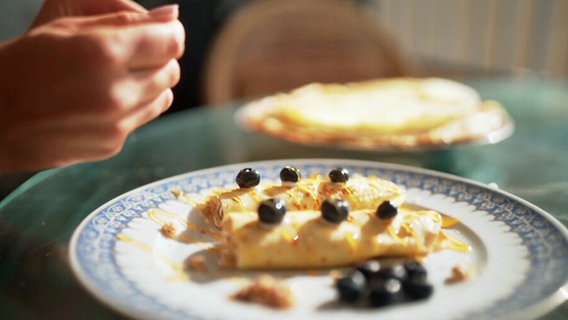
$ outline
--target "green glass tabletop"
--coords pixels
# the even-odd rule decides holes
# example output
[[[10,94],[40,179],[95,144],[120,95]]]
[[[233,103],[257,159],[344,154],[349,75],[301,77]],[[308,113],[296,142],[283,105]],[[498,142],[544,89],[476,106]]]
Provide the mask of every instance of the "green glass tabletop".
[[[122,317],[86,293],[75,279],[67,261],[68,244],[73,231],[88,214],[106,202],[132,189],[163,178],[204,168],[249,161],[290,158],[337,158],[360,159],[403,164],[436,170],[495,185],[540,207],[568,226],[568,81],[532,78],[517,79],[503,78],[461,80],[477,89],[485,99],[496,99],[506,106],[515,123],[515,132],[511,137],[497,144],[485,145],[463,145],[442,150],[426,150],[403,152],[379,152],[344,150],[320,147],[303,146],[244,131],[234,123],[234,112],[240,103],[235,103],[219,108],[202,107],[168,115],[154,121],[131,135],[120,154],[108,160],[45,171],[34,176],[19,187],[0,203],[0,314],[20,318],[110,319]],[[568,315],[568,306],[565,302],[542,319],[565,319]]]

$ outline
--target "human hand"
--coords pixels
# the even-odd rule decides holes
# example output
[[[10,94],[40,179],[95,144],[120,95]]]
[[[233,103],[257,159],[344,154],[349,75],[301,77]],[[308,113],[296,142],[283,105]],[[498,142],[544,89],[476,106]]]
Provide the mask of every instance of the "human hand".
[[[32,28],[33,28],[51,21],[58,18],[70,16],[89,16],[124,11],[143,13],[147,12],[147,10],[138,4],[131,0],[46,0],[35,19]]]
[[[168,7],[147,13],[121,12],[97,16],[60,18],[33,29],[23,36],[0,46],[0,146],[0,174],[21,170],[36,170],[107,158],[119,152],[128,134],[165,111],[172,104],[173,96],[171,89],[179,80],[180,71],[177,59],[183,54],[185,33],[182,25],[177,19],[177,7]]]

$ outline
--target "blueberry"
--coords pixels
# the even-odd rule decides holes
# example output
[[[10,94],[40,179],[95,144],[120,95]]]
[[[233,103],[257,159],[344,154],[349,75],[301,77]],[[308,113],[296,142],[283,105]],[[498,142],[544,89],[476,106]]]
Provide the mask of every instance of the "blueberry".
[[[417,261],[408,261],[403,263],[397,262],[387,267],[381,266],[378,260],[371,260],[355,266],[352,270],[350,274],[341,278],[336,281],[336,287],[339,292],[340,300],[344,302],[355,303],[359,306],[382,307],[402,303],[424,299],[428,298],[433,294],[434,288],[427,278],[427,273],[425,268]]]
[[[263,200],[260,204],[258,208],[258,213],[259,219],[262,223],[271,224],[275,224],[280,223],[283,219],[286,212],[286,208],[285,201],[281,199],[272,198],[272,199]]]
[[[425,299],[432,295],[434,288],[432,284],[425,278],[414,277],[408,279],[404,284],[404,291],[406,296],[411,300],[418,300]]]
[[[396,279],[402,282],[406,280],[407,278],[407,273],[403,266],[399,264],[395,264],[395,265],[385,268],[380,269],[375,275],[376,278],[385,279]]]
[[[285,166],[280,172],[280,177],[281,181],[286,182],[298,182],[301,178],[301,174],[299,170],[295,167],[291,166]]]
[[[356,270],[336,280],[335,285],[338,292],[340,301],[347,303],[354,303],[362,299],[365,293],[367,285],[365,277],[362,272]]]
[[[256,186],[260,183],[260,178],[261,178],[260,174],[257,170],[250,168],[246,168],[242,170],[237,174],[236,178],[236,182],[240,188],[250,188]]]
[[[329,222],[338,224],[347,218],[349,210],[349,206],[347,201],[342,200],[338,199],[327,199],[322,202],[321,208],[321,213],[323,219]]]
[[[361,271],[365,276],[368,280],[372,279],[379,271],[381,268],[379,261],[375,260],[370,260],[366,262],[355,266],[355,270]]]
[[[427,271],[423,265],[416,261],[412,260],[404,263],[404,268],[406,271],[407,275],[409,279],[426,279],[427,277]]]
[[[379,219],[390,219],[397,215],[398,214],[398,210],[397,206],[393,204],[389,201],[385,201],[379,205],[377,209],[376,214]]]
[[[378,278],[373,281],[370,286],[369,298],[369,302],[372,307],[379,307],[391,305],[396,303],[400,301],[402,294],[402,285],[401,281],[395,278]]]
[[[344,183],[348,181],[349,179],[349,172],[347,169],[343,168],[337,168],[330,171],[329,176],[330,180],[335,183]]]

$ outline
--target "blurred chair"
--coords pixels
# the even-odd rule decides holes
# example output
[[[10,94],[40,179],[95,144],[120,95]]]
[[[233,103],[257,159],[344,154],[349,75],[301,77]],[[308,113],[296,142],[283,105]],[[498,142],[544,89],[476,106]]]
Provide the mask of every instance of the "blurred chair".
[[[403,53],[389,33],[381,27],[375,19],[353,1],[345,0],[256,0],[247,4],[230,17],[213,42],[204,73],[204,103],[212,105],[218,105],[231,100],[254,97],[292,89],[311,82],[348,82],[383,77],[408,76],[415,75],[416,71],[410,60]]]

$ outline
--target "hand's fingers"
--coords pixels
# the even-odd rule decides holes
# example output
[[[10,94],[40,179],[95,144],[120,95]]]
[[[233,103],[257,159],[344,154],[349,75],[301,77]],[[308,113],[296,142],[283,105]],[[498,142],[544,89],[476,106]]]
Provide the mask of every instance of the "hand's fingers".
[[[163,65],[173,58],[179,58],[183,53],[185,45],[185,31],[182,24],[177,20],[177,6],[166,6],[145,14],[141,14],[129,12],[123,12],[81,19],[76,21],[82,27],[108,27],[107,30],[113,33],[114,37],[106,37],[118,43],[108,44],[115,48],[122,48],[123,50],[115,51],[121,55],[120,60],[126,62],[126,67],[131,70],[153,68]],[[117,31],[116,27],[120,27]]]
[[[75,122],[79,121],[84,124],[91,123],[98,125],[102,122],[112,123],[135,112],[139,107],[150,103],[166,90],[174,87],[179,81],[181,74],[179,63],[176,59],[172,59],[161,67],[124,73],[112,79],[103,78],[92,82],[87,78],[81,81],[82,85],[68,89],[65,94],[61,96],[56,105],[68,106],[79,103],[82,111],[78,112],[73,108],[67,110],[63,109],[55,114],[61,116],[64,111],[66,120],[74,116],[78,118],[68,121]],[[25,118],[41,118],[50,114],[35,112]]]
[[[143,104],[155,99],[160,94],[165,90],[173,87],[180,81],[180,67],[178,61],[172,58],[167,64],[160,68],[137,71],[130,74],[129,85],[129,92],[138,92],[139,94],[137,98],[136,104]]]
[[[124,11],[129,11],[143,13],[148,11],[144,7],[134,1],[130,0],[118,0],[110,1],[90,0],[88,4],[87,1],[83,0],[83,4],[81,6],[85,15],[95,15],[113,12]]]
[[[152,68],[163,65],[173,58],[177,59],[181,57],[185,48],[185,32],[182,24],[178,20],[165,24],[155,24],[151,27],[141,26],[130,28],[131,34],[128,38],[132,41],[131,50],[126,57],[128,61],[127,65],[130,70]]]
[[[46,0],[32,25],[33,28],[58,18],[65,17],[80,17],[98,15],[122,11],[128,11],[140,13],[145,13],[148,11],[145,8],[131,0],[114,0],[110,1],[92,0],[70,1],[65,2],[60,0]]]
[[[130,133],[141,126],[154,119],[164,112],[170,107],[173,102],[174,95],[171,89],[166,89],[152,101],[135,109],[130,115],[130,116],[123,120],[121,126],[126,132]]]
[[[142,23],[152,23],[167,22],[176,20],[179,16],[179,12],[178,5],[168,5],[156,8],[150,11],[142,11],[144,12],[126,10],[111,12],[107,12],[87,17],[80,17],[77,22],[83,27],[87,27],[94,26],[98,27],[103,26],[131,26]]]

